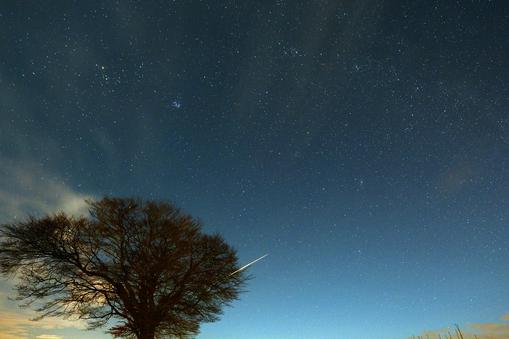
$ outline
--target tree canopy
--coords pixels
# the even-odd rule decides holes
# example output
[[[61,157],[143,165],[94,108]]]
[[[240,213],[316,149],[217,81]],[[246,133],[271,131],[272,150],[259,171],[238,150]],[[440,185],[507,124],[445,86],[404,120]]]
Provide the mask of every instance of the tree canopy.
[[[48,316],[72,317],[86,320],[90,329],[111,325],[109,332],[116,337],[129,337],[143,339],[167,336],[185,337],[198,334],[200,323],[216,321],[224,306],[237,299],[247,278],[244,271],[233,273],[239,269],[236,253],[219,235],[202,234],[200,222],[179,210],[172,203],[115,198],[105,198],[98,201],[88,201],[90,216],[75,217],[60,213],[39,218],[29,217],[26,221],[3,225],[0,230],[0,272],[11,277],[16,276],[18,299],[24,301],[24,306],[34,305],[40,318]]]

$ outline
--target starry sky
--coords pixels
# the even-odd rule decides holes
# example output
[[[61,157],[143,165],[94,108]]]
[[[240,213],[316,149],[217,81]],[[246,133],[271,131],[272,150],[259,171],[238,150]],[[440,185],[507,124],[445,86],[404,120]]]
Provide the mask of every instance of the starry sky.
[[[219,322],[203,325],[199,339],[321,338],[385,339],[400,338],[457,324],[463,327],[499,321],[509,308],[509,7],[506,1],[359,0],[183,1],[0,1],[0,222],[62,209],[74,214],[84,210],[83,198],[108,195],[170,200],[203,221],[205,232],[220,232],[237,251],[242,264],[269,252],[269,256],[249,269],[254,276],[240,300],[227,309]],[[52,320],[36,324],[27,321],[29,314],[10,301],[12,281],[0,281],[0,338],[109,338],[100,331],[83,333],[75,323]]]

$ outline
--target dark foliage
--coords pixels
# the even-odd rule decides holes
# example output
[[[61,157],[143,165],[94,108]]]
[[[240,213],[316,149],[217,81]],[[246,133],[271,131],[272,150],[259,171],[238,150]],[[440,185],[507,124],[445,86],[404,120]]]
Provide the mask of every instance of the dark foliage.
[[[131,199],[105,198],[99,201],[89,201],[91,217],[73,218],[62,213],[38,219],[30,218],[25,222],[3,225],[0,231],[0,272],[5,275],[18,277],[18,299],[24,301],[24,305],[38,305],[39,318],[47,316],[75,317],[87,320],[90,328],[98,328],[114,320],[110,333],[117,337],[151,338],[165,336],[185,337],[198,334],[200,322],[211,322],[217,320],[224,306],[238,297],[246,278],[242,272],[230,274],[238,269],[236,253],[219,235],[206,235],[200,232],[200,223],[171,204]],[[42,299],[44,304],[34,303]]]

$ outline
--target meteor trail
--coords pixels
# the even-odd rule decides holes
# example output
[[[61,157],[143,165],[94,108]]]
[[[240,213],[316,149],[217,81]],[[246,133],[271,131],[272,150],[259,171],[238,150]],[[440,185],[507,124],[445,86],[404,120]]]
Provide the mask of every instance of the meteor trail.
[[[257,259],[243,266],[230,274],[230,276],[231,276],[241,271],[242,271],[255,263],[260,260],[268,256],[268,254],[265,254]]]

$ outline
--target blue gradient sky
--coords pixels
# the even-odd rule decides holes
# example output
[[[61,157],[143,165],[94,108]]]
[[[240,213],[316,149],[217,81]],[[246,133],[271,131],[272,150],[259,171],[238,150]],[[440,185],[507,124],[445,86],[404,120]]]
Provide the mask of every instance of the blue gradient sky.
[[[204,325],[199,338],[399,338],[452,325],[497,322],[509,309],[509,6],[503,1],[177,1],[53,1],[49,2],[1,1],[0,6],[0,222],[62,209],[72,213],[83,212],[83,198],[113,195],[171,200],[204,222],[206,232],[220,232],[238,251],[242,264],[269,252],[270,256],[253,266],[247,292],[229,308],[219,322]],[[7,300],[11,282],[0,284],[0,339],[23,338],[49,334],[66,338],[98,338],[102,332],[82,332],[69,323],[25,324],[28,314]]]

